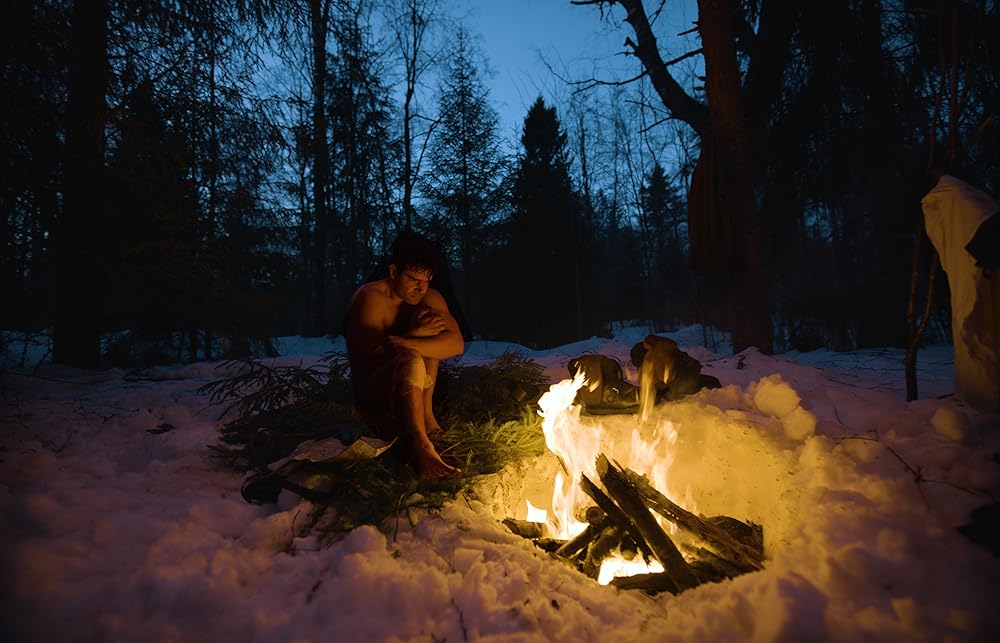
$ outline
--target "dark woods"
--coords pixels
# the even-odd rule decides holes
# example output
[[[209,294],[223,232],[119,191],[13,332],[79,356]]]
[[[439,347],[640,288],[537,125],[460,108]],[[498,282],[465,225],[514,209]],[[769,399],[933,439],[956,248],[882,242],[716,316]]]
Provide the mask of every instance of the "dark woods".
[[[439,0],[207,2],[12,0],[2,10],[3,171],[0,175],[2,329],[52,332],[55,360],[75,365],[217,358],[266,351],[269,336],[337,333],[351,291],[380,271],[384,253],[398,231],[410,226],[437,242],[447,262],[441,278],[470,335],[546,347],[604,332],[614,320],[647,320],[660,329],[696,321],[736,332],[737,350],[750,343],[773,350],[906,345],[911,274],[922,294],[933,256],[920,246],[919,202],[932,161],[994,194],[1000,193],[1000,17],[994,3],[952,0],[799,3],[762,0],[703,2],[692,48],[701,52],[649,50],[641,26],[657,31],[654,3],[580,2],[579,19],[619,26],[639,79],[631,83],[582,83],[561,100],[537,100],[515,136],[505,131],[487,89],[487,65],[472,36],[447,16]],[[947,339],[947,293],[937,293],[930,336]],[[709,149],[717,151],[720,171],[694,170]],[[705,219],[721,198],[720,216]]]

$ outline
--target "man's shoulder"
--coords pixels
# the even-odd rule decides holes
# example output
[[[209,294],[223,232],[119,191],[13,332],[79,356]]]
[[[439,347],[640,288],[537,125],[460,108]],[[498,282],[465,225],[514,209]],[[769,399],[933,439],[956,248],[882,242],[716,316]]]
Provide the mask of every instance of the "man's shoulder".
[[[384,280],[375,280],[377,281],[368,282],[358,287],[352,298],[353,300],[377,298],[389,298],[389,290],[387,285]]]
[[[382,315],[389,307],[390,298],[387,286],[383,282],[375,281],[366,283],[358,287],[350,301],[347,314],[349,319],[360,317],[368,317],[372,315]]]
[[[429,287],[420,303],[434,308],[447,307],[446,301],[440,292],[432,288]]]

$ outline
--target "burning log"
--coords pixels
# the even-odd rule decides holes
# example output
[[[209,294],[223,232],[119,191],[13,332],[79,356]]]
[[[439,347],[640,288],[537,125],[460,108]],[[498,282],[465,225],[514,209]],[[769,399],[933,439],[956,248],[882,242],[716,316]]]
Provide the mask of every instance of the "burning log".
[[[537,539],[545,536],[545,527],[544,523],[534,522],[523,520],[519,520],[511,518],[505,518],[502,522],[511,532],[524,538],[531,539]]]
[[[613,500],[584,475],[581,475],[580,488],[597,503],[598,507],[606,513],[608,519],[623,530],[631,540],[642,553],[645,560],[651,560],[654,556],[653,551],[644,539],[638,528]]]
[[[567,541],[546,538],[544,524],[508,518],[502,522],[513,532],[531,540],[546,551],[554,554],[589,577],[597,579],[606,560],[616,554],[631,562],[640,551],[647,563],[655,558],[663,565],[665,572],[613,579],[610,584],[621,589],[636,589],[648,593],[668,591],[675,594],[705,582],[717,582],[763,568],[763,534],[760,526],[725,516],[701,517],[683,509],[653,487],[646,477],[609,460],[603,453],[597,458],[596,467],[603,489],[581,473],[580,487],[597,505],[578,509],[574,512],[577,519],[587,523],[581,533]],[[660,514],[683,530],[686,536],[675,543],[660,526],[652,512]]]
[[[657,490],[643,477],[629,470],[623,471],[634,489],[649,507],[706,544],[720,557],[744,572],[759,570],[763,568],[763,555],[762,546],[759,550],[738,541],[723,529],[709,520],[701,518],[677,505]]]
[[[534,544],[547,553],[554,553],[566,542],[559,539],[548,537],[542,537],[540,538],[533,539]]]
[[[623,530],[617,526],[609,525],[589,544],[582,568],[582,572],[589,577],[595,579],[599,577],[602,562],[618,547],[621,541]]]
[[[591,506],[586,508],[584,515],[584,521],[590,524],[597,524],[605,519],[606,514],[603,510],[596,506]]]
[[[623,535],[621,543],[619,547],[619,552],[625,561],[632,561],[638,553],[638,548],[634,539],[627,534]]]
[[[710,550],[699,546],[688,544],[681,544],[681,547],[692,560],[691,564],[702,582],[715,582],[738,576],[746,572],[746,570],[719,556]]]
[[[630,590],[639,590],[649,594],[654,594],[666,591],[676,595],[680,591],[677,585],[671,577],[665,573],[645,573],[622,577],[615,578],[611,580],[610,585],[619,589]]]
[[[588,524],[586,528],[578,535],[566,542],[555,551],[556,555],[569,559],[576,557],[579,553],[586,550],[590,543],[603,529],[606,523],[600,523],[596,524]]]
[[[608,492],[638,530],[642,539],[646,542],[679,589],[687,589],[698,584],[698,580],[676,546],[657,523],[636,487],[634,481],[637,475],[628,476],[625,470],[612,465],[602,453],[597,459],[597,471]]]
[[[732,517],[724,515],[720,516],[712,516],[704,519],[723,530],[734,539],[750,548],[763,560],[764,553],[763,544],[763,528],[759,525],[751,522],[747,523]]]

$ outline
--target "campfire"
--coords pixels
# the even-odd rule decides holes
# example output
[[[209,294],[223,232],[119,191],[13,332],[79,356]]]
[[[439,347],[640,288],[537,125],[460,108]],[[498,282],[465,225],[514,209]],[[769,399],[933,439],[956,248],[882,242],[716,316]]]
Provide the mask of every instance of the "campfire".
[[[581,418],[581,407],[574,403],[578,390],[587,384],[582,374],[551,386],[539,401],[547,447],[559,461],[560,469],[555,473],[550,508],[538,508],[527,502],[527,520],[508,519],[503,522],[516,533],[527,538],[601,583],[653,592],[668,591],[675,593],[704,582],[718,581],[763,567],[763,534],[760,526],[725,516],[701,517],[688,496],[685,508],[674,502],[666,478],[671,462],[671,446],[677,439],[677,428],[667,419],[656,420],[646,411],[637,415],[629,440],[615,439],[599,421]]]

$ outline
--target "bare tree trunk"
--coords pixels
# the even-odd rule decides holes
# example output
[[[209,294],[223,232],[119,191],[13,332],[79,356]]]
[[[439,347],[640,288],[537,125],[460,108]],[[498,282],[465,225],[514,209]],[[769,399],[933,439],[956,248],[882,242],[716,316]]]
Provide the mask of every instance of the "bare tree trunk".
[[[913,267],[911,277],[911,284],[907,310],[907,325],[909,332],[909,340],[905,357],[906,401],[912,401],[918,398],[918,386],[916,374],[916,361],[919,345],[928,325],[933,303],[936,277],[938,271],[939,259],[936,250],[932,255],[928,275],[928,282],[923,311],[919,325],[917,325],[915,311],[917,294],[920,272],[920,260],[921,248],[925,236],[923,229],[923,219],[922,214],[918,219],[913,256]]]
[[[637,39],[626,41],[632,52],[641,62],[663,104],[674,117],[691,125],[703,138],[708,135],[715,137],[726,171],[733,217],[740,227],[739,245],[743,250],[736,267],[736,278],[730,289],[734,351],[754,345],[767,354],[772,350],[768,295],[762,272],[760,227],[753,191],[749,137],[741,93],[740,71],[737,63],[733,28],[736,15],[733,0],[699,0],[699,24],[706,67],[706,92],[709,103],[708,109],[686,93],[671,75],[659,52],[642,0],[614,0],[626,10],[626,20],[632,27]],[[600,5],[607,0],[572,0],[576,5]]]
[[[329,179],[329,147],[327,138],[326,95],[327,66],[326,49],[330,8],[330,0],[310,0],[310,18],[313,59],[312,89],[313,165],[312,189],[315,232],[313,241],[315,281],[313,285],[315,302],[313,332],[319,335],[327,331],[327,310],[326,295],[328,284],[327,255],[329,219],[327,211],[327,190]]]
[[[939,6],[939,43],[952,42],[952,49],[946,54],[943,43],[939,51],[939,86],[928,130],[929,149],[926,169],[929,178],[934,170],[943,170],[934,166],[937,127],[946,93],[945,82],[949,80],[948,95],[948,131],[946,157],[948,165],[954,164],[957,156],[958,124],[957,120],[960,103],[957,80],[959,72],[958,29],[958,18],[957,4],[951,0],[942,0]],[[916,373],[916,360],[918,348],[928,325],[933,303],[935,278],[938,271],[939,258],[935,250],[931,260],[928,275],[928,284],[922,319],[917,326],[915,313],[920,267],[919,257],[925,232],[922,212],[916,225],[910,291],[907,310],[907,323],[909,334],[905,363],[906,398],[908,402],[919,398]],[[945,31],[950,26],[952,31],[950,38],[945,38]]]
[[[100,360],[100,318],[103,301],[104,279],[102,263],[102,241],[104,222],[104,130],[107,75],[107,23],[108,9],[106,0],[76,0],[73,7],[71,49],[69,67],[63,217],[60,233],[57,312],[53,335],[53,361],[80,367],[95,367]]]
[[[771,353],[771,329],[766,285],[762,277],[760,223],[754,199],[748,135],[732,26],[735,18],[735,7],[732,0],[699,0],[699,23],[706,68],[706,94],[708,98],[711,128],[733,197],[732,209],[738,226],[738,245],[743,251],[737,263],[736,275],[731,285],[731,306],[735,313],[731,317],[734,352],[751,346],[755,346],[765,353]]]
[[[420,166],[423,153],[415,153],[414,147],[418,135],[414,131],[414,122],[421,116],[415,112],[415,94],[419,79],[434,61],[436,53],[427,50],[427,30],[436,18],[440,5],[439,0],[398,0],[387,5],[399,4],[399,10],[390,18],[404,67],[405,85],[403,105],[403,161],[402,174],[403,194],[402,211],[404,225],[408,228],[413,226],[414,209],[412,205],[412,197]],[[425,147],[429,137],[426,129],[423,134]]]
[[[410,39],[403,48],[405,67],[406,86],[403,105],[403,144],[404,150],[403,185],[404,191],[402,208],[406,228],[412,227],[412,195],[414,182],[412,144],[412,121],[414,117],[412,112],[419,67],[417,59],[420,49],[420,43],[426,25],[419,14],[417,0],[411,0],[408,9],[408,32],[399,35],[401,43],[408,35]]]
[[[195,232],[193,242],[195,255],[199,260],[203,249],[208,248],[208,253],[212,252],[218,214],[218,179],[220,163],[218,124],[217,83],[216,79],[217,69],[216,61],[219,42],[216,22],[217,18],[214,14],[211,19],[211,27],[208,34],[209,77],[208,75],[209,93],[208,189],[208,198],[206,218],[204,222],[204,234],[197,233],[199,228],[197,220],[193,223]],[[216,321],[214,313],[209,318],[209,325],[204,330],[204,360],[212,360],[212,331],[211,324]],[[197,333],[197,328],[193,327],[191,331],[194,337]],[[197,360],[196,355],[192,354],[192,360]],[[200,286],[205,289],[207,283]]]

